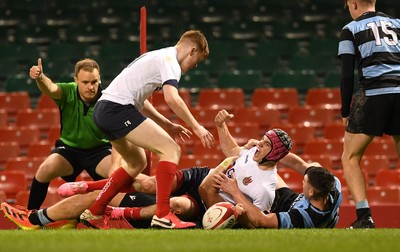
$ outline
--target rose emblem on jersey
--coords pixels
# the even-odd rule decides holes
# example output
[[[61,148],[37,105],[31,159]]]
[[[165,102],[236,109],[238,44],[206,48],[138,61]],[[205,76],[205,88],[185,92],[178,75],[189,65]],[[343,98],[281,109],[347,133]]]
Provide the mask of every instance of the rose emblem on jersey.
[[[242,181],[243,185],[247,186],[248,184],[252,183],[252,179],[250,175],[249,177],[242,178],[244,179]]]

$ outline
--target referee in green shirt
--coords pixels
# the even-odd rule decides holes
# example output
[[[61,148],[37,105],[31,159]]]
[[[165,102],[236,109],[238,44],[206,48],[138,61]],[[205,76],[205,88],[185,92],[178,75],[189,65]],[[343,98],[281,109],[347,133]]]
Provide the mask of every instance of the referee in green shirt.
[[[61,133],[60,138],[56,141],[55,146],[51,153],[39,167],[32,182],[28,204],[28,210],[40,208],[46,197],[49,184],[51,180],[58,177],[62,177],[65,181],[70,182],[74,181],[83,170],[86,170],[93,180],[97,180],[107,178],[113,164],[121,161],[120,156],[116,155],[111,156],[111,145],[102,132],[94,124],[92,115],[94,106],[101,94],[100,81],[100,68],[96,61],[89,59],[85,59],[77,62],[75,66],[74,82],[68,83],[53,83],[51,79],[44,75],[41,59],[39,57],[37,65],[31,67],[30,72],[30,77],[35,80],[41,92],[47,95],[53,99],[60,109],[61,127]]]

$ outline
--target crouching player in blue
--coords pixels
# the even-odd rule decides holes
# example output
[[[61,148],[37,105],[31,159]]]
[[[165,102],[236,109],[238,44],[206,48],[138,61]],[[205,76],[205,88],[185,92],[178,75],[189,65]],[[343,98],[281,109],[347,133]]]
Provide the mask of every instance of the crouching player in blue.
[[[220,174],[218,183],[221,190],[230,194],[237,203],[236,208],[240,216],[245,216],[245,218],[239,218],[239,222],[242,227],[253,228],[334,228],[338,221],[339,208],[342,200],[341,187],[340,181],[331,172],[324,168],[315,166],[311,166],[305,172],[303,183],[303,192],[299,194],[288,188],[285,182],[280,178],[277,187],[274,203],[272,207],[271,212],[267,213],[262,212],[250,202],[246,198],[241,192],[238,187],[234,177],[229,178],[223,173]]]

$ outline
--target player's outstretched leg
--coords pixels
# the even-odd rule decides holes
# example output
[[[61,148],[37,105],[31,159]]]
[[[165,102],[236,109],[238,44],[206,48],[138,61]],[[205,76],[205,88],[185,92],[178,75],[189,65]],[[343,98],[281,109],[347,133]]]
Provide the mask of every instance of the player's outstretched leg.
[[[12,222],[16,224],[20,229],[25,230],[51,229],[75,229],[79,221],[75,220],[60,220],[45,224],[41,224],[37,225],[31,222],[30,217],[37,215],[39,211],[34,210],[30,211],[25,209],[19,209],[10,205],[5,202],[1,203],[1,208],[7,218]]]
[[[28,212],[20,210],[10,205],[5,202],[1,203],[1,208],[7,218],[14,223],[20,228],[24,230],[35,230],[40,228],[40,226],[38,225],[34,225],[30,222],[28,218],[29,214],[31,211]]]
[[[88,184],[84,181],[79,181],[77,182],[68,182],[61,185],[58,190],[59,195],[63,197],[68,197],[72,196],[76,194],[84,194],[88,192]]]

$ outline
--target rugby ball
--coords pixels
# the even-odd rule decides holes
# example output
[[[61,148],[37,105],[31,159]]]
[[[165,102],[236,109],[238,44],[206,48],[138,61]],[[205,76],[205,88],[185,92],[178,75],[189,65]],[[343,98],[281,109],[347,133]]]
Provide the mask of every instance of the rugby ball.
[[[235,223],[236,225],[238,215],[234,205],[228,202],[220,202],[213,205],[209,208],[207,210],[204,215],[202,220],[203,228],[206,229],[220,229],[231,228]]]

